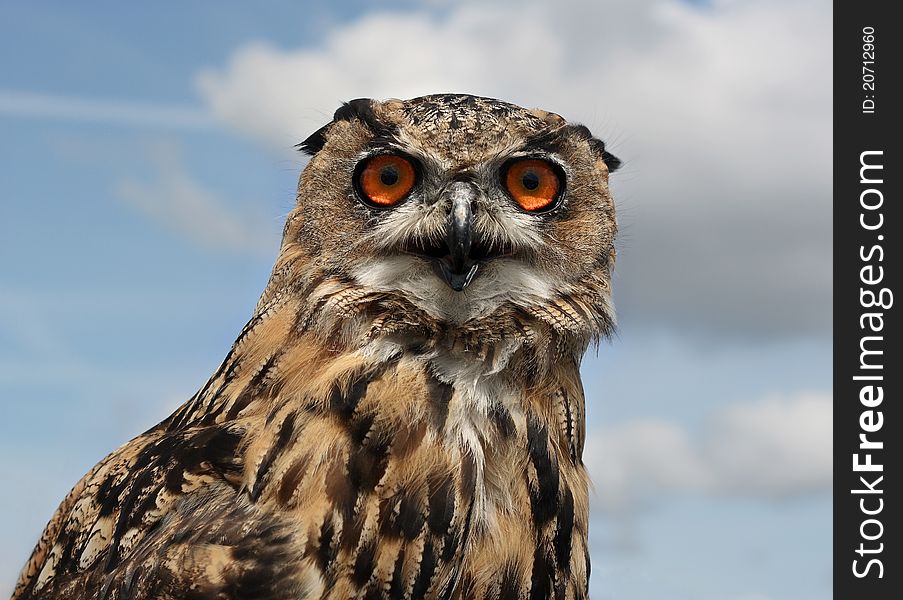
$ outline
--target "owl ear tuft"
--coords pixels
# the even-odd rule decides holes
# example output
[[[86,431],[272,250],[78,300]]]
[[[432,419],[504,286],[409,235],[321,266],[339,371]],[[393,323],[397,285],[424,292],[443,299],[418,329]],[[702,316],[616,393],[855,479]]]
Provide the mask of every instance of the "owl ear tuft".
[[[371,126],[379,121],[378,120],[373,109],[373,100],[368,98],[359,98],[343,103],[335,112],[333,118],[333,122],[340,121],[349,121],[357,119]]]
[[[608,168],[609,173],[613,173],[621,167],[622,163],[621,159],[607,151],[603,151],[602,155],[604,161]]]
[[[596,150],[601,153],[603,161],[604,161],[608,168],[609,173],[612,173],[619,169],[622,164],[621,159],[606,150],[604,142],[597,140],[599,146]]]
[[[344,103],[335,111],[332,121],[320,128],[303,141],[296,145],[296,149],[308,155],[312,156],[321,150],[326,145],[326,133],[333,124],[339,121],[345,121],[360,120],[373,130],[382,127],[373,110],[373,101],[368,98],[359,98]]]
[[[333,123],[331,122],[320,128],[303,141],[296,145],[295,148],[301,152],[310,156],[314,155],[318,152],[325,146],[326,140],[325,133]]]
[[[622,165],[622,161],[614,155],[607,151],[605,143],[601,140],[595,137],[586,126],[575,124],[567,126],[576,136],[586,141],[594,152],[601,157],[607,166],[610,173],[615,171]]]

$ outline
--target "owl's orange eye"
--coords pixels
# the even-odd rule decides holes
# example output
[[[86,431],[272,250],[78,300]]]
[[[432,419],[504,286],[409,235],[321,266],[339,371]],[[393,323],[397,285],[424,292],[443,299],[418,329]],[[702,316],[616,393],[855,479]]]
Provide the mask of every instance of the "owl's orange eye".
[[[525,159],[512,163],[505,172],[505,184],[510,195],[524,210],[531,212],[541,211],[552,206],[559,196],[561,181],[557,172],[548,162],[538,159]]]
[[[398,155],[385,154],[372,157],[367,161],[358,177],[359,187],[365,199],[374,206],[381,207],[389,207],[394,205],[404,198],[414,187],[416,176],[414,167],[410,160]]]

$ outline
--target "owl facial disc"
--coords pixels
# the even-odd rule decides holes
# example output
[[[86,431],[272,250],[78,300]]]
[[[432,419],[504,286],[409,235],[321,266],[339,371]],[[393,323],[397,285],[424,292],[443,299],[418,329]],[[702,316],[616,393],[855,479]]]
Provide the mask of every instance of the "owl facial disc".
[[[303,256],[339,285],[358,285],[362,294],[375,294],[386,302],[396,302],[447,324],[462,324],[553,303],[550,314],[559,314],[561,298],[576,298],[575,315],[555,324],[575,328],[613,322],[610,304],[610,278],[615,256],[614,239],[618,227],[607,177],[621,162],[585,127],[543,110],[530,110],[497,100],[458,94],[440,94],[405,100],[354,99],[338,109],[331,120],[298,146],[312,157],[299,182],[298,201],[285,232],[286,264]]]

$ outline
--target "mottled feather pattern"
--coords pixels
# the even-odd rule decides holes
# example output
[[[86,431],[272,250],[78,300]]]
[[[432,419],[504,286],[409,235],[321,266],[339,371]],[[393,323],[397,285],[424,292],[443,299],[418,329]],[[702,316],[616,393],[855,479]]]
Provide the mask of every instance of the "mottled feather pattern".
[[[605,244],[603,270],[587,274],[546,300],[501,299],[474,318],[455,323],[401,293],[366,285],[328,261],[326,233],[312,241],[309,221],[319,208],[306,206],[299,190],[299,206],[289,217],[279,258],[255,312],[219,368],[197,394],[163,422],[113,452],[79,482],[51,520],[21,576],[13,598],[107,599],[194,598],[330,599],[369,598],[586,599],[588,592],[588,479],[582,462],[584,399],[579,376],[580,358],[592,340],[608,334],[613,326],[608,286],[613,251]],[[403,112],[408,125],[459,131],[456,139],[434,131],[435,148],[427,149],[418,138],[419,151],[440,154],[465,141],[470,159],[484,153],[485,132],[461,105],[475,102],[508,128],[515,116],[541,132],[564,124],[558,116],[467,96],[443,96],[371,105],[374,114],[350,115],[339,127],[362,129],[337,140],[334,128],[319,132],[323,144],[353,149],[376,135],[365,121]],[[326,179],[315,164],[326,159],[318,152],[301,181]]]

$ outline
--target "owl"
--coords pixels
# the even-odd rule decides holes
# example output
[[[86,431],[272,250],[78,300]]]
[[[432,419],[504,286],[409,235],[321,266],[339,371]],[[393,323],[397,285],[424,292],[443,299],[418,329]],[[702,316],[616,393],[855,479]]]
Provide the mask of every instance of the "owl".
[[[586,127],[569,123],[556,114],[481,97],[446,94],[401,101],[360,99],[343,104],[328,123],[298,146],[312,157],[300,176],[296,206],[288,216],[276,264],[254,312],[223,361],[203,387],[168,418],[107,456],[76,484],[47,525],[15,588],[13,600],[47,599],[582,599],[588,595],[588,476],[582,460],[585,402],[578,368],[589,345],[611,333],[614,323],[610,284],[615,255],[616,218],[607,179],[620,163]]]

